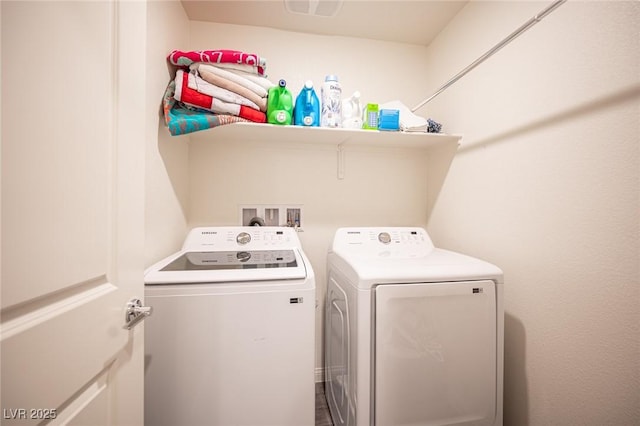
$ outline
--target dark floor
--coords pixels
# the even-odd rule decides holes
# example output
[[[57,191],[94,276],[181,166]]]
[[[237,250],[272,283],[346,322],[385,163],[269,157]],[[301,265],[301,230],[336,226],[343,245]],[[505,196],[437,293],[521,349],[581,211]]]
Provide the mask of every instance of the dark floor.
[[[333,422],[332,422],[324,391],[324,383],[315,383],[316,388],[315,417],[315,426],[333,426]]]

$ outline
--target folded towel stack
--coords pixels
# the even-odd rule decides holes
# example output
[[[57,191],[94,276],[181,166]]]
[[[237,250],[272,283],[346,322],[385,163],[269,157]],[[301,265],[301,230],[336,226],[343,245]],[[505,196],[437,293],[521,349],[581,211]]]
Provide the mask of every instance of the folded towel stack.
[[[199,109],[214,114],[235,116],[250,121],[262,123],[266,122],[266,111],[268,90],[275,85],[265,77],[266,67],[266,60],[257,55],[231,50],[214,50],[186,52],[175,50],[167,58],[170,63],[179,67],[176,73],[174,99],[186,107]]]

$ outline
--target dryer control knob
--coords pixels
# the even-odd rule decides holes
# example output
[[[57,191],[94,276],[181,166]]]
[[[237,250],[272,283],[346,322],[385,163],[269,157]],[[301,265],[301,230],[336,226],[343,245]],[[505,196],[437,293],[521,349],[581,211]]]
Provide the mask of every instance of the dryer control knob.
[[[378,235],[378,240],[384,244],[388,244],[391,242],[391,238],[390,234],[386,232],[383,232]]]
[[[251,236],[249,233],[245,232],[242,232],[238,234],[236,238],[237,243],[241,245],[244,245],[250,242],[251,240]]]

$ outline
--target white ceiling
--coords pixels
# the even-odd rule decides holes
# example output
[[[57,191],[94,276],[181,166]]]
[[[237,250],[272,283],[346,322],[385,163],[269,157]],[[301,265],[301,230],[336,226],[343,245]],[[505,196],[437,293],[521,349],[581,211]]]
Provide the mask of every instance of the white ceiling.
[[[243,25],[267,27],[290,31],[328,35],[339,35],[422,45],[428,45],[432,40],[469,1],[434,1],[430,0],[396,1],[362,0],[306,0],[302,1],[290,0],[289,9],[308,11],[308,1],[317,3],[317,11],[322,12],[338,8],[337,15],[329,17],[287,12],[284,0],[180,0],[190,20]]]

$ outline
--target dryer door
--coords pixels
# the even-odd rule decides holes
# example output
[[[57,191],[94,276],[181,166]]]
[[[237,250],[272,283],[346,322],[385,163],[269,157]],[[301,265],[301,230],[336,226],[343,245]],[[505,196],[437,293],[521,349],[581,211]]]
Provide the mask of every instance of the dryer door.
[[[375,426],[432,425],[454,424],[459,425],[493,425],[496,413],[496,371],[497,333],[495,284],[491,281],[378,285],[375,290],[374,422]]]

